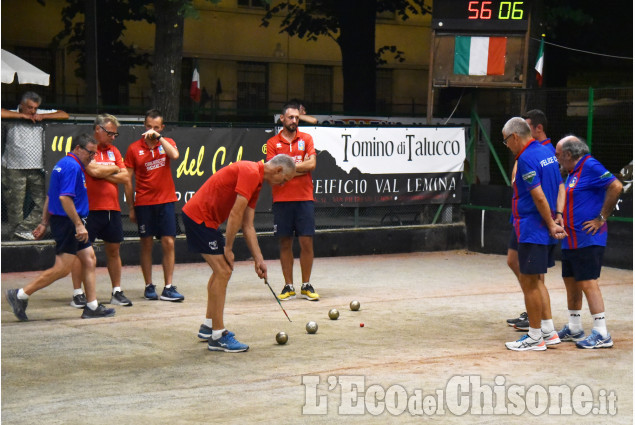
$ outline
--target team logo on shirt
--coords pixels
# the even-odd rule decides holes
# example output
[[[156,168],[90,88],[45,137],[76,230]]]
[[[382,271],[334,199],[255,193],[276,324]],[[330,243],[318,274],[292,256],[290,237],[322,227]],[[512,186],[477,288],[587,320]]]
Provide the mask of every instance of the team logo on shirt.
[[[144,150],[142,149],[140,149],[138,153],[139,156],[141,156],[145,154]]]
[[[114,161],[115,161],[115,159],[114,152],[113,152],[109,150],[107,153],[108,155],[109,160]]]
[[[217,241],[211,241],[210,243],[209,241],[209,246],[212,251],[217,251],[218,249],[218,245]]]
[[[573,176],[575,177],[572,177],[568,185],[570,188],[574,188],[576,185],[578,181],[578,177],[577,176]]]
[[[162,145],[160,145],[158,149],[159,153],[161,154],[165,154],[165,151]]]
[[[304,149],[305,151],[305,143],[301,138],[298,143],[298,149],[303,151]]]
[[[278,142],[277,144],[276,142],[276,148],[282,148],[282,143]]]
[[[523,180],[527,183],[530,184],[532,184],[534,179],[536,175],[536,173],[535,171],[531,171],[527,173],[522,175]]]
[[[603,179],[611,178],[613,176],[611,172],[607,171],[598,178]]]

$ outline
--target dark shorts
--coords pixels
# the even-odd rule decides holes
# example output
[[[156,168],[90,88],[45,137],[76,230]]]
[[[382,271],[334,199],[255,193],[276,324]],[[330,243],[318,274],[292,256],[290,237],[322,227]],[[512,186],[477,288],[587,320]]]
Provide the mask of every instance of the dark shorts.
[[[75,236],[76,232],[75,224],[66,216],[50,215],[50,227],[53,238],[56,243],[56,254],[58,255],[64,253],[75,255],[78,253],[77,252],[92,246],[91,242],[89,241],[85,243],[78,241]]]
[[[556,245],[542,245],[527,243],[518,243],[518,252],[520,271],[523,274],[545,274],[548,268],[555,265],[554,254]]]
[[[96,238],[102,239],[103,241],[111,243],[119,243],[123,241],[123,231],[121,215],[121,211],[107,210],[98,210],[94,211],[90,211],[87,219],[86,226],[91,242],[94,242]]]
[[[514,229],[512,229],[509,242],[508,243],[508,249],[515,250],[513,251],[518,251],[518,239]]]
[[[221,232],[216,229],[210,228],[203,223],[197,224],[184,213],[183,212],[182,218],[185,229],[186,237],[189,251],[203,254],[218,255],[224,255],[225,239]]]
[[[599,278],[601,270],[605,248],[604,246],[598,246],[594,245],[578,249],[563,249],[561,254],[562,262],[562,277],[573,277],[577,281],[595,280]]]
[[[274,236],[313,236],[315,233],[314,201],[293,201],[291,202],[275,202],[272,209],[274,217]]]
[[[161,204],[140,206],[134,206],[137,220],[138,230],[140,237],[149,237],[176,236],[176,219],[174,202]]]

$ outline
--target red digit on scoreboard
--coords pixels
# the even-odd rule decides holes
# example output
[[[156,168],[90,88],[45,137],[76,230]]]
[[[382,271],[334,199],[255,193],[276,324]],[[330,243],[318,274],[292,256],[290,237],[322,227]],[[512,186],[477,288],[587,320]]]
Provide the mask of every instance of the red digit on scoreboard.
[[[468,19],[473,20],[479,19],[483,19],[487,20],[492,18],[492,11],[491,7],[492,1],[470,1],[468,4]]]
[[[492,11],[491,8],[485,7],[490,5],[493,3],[490,1],[483,1],[482,5],[481,6],[481,14],[480,18],[483,19],[491,19],[492,15]]]
[[[468,19],[479,19],[479,14],[478,1],[470,1],[468,4],[468,10],[469,12]]]

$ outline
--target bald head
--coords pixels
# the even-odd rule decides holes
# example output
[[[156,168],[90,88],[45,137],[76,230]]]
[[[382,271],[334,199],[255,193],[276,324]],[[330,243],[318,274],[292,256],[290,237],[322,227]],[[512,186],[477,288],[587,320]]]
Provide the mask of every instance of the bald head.
[[[580,158],[589,153],[589,148],[583,140],[577,136],[573,135],[567,135],[558,142],[556,146],[556,156],[560,164],[566,171],[571,172]]]

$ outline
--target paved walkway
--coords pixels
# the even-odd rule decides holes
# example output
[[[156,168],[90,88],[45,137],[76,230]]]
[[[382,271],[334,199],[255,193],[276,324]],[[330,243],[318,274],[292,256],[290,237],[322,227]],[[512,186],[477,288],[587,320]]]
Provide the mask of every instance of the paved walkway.
[[[289,323],[265,285],[256,276],[251,262],[238,263],[228,291],[225,321],[240,341],[251,345],[248,352],[235,354],[212,352],[195,336],[204,316],[209,269],[204,263],[177,265],[174,282],[187,299],[182,303],[143,300],[140,268],[124,267],[124,290],[135,306],[118,308],[114,319],[80,320],[81,312],[70,307],[71,285],[69,277],[33,295],[28,307],[29,323],[17,322],[4,298],[2,304],[2,422],[8,424],[155,424],[256,423],[275,424],[334,423],[413,423],[431,419],[438,423],[572,423],[633,423],[633,275],[631,270],[604,268],[601,283],[607,309],[607,322],[615,343],[614,349],[582,350],[567,342],[543,352],[518,353],[505,350],[504,343],[523,335],[505,325],[505,319],[524,311],[522,295],[502,256],[453,251],[379,256],[316,258],[312,281],[323,299],[317,303],[296,299],[283,304],[293,322]],[[556,327],[561,327],[567,319],[566,298],[558,264],[547,276]],[[37,272],[2,274],[2,289],[22,286]],[[98,299],[109,301],[109,280],[105,268],[98,269]],[[270,281],[276,292],[282,288],[279,262],[268,261]],[[572,398],[571,415],[548,395],[558,389]],[[287,331],[290,342],[282,346],[274,342],[277,331]],[[308,335],[303,327],[311,319],[320,325],[316,335]],[[361,310],[353,313],[347,306],[352,299],[361,301]],[[582,316],[586,331],[590,330],[591,320],[586,305]],[[340,319],[332,322],[327,316],[332,307],[340,310]],[[154,267],[155,277],[161,277],[160,267]]]

